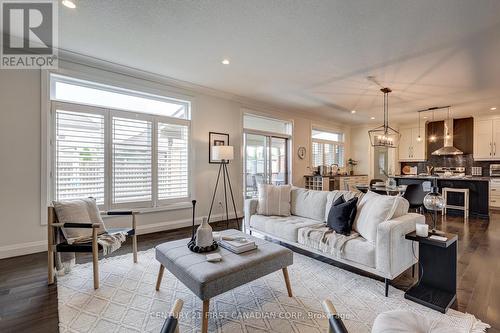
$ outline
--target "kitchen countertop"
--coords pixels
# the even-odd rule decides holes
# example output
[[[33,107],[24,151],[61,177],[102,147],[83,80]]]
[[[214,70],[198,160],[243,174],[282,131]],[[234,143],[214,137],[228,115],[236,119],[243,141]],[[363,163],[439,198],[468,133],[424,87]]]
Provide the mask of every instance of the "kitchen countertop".
[[[463,177],[443,177],[432,175],[434,176],[414,175],[397,175],[393,177],[396,178],[417,179],[431,179],[431,180],[435,179],[442,180],[473,181],[489,181],[491,177],[475,176],[467,175]]]

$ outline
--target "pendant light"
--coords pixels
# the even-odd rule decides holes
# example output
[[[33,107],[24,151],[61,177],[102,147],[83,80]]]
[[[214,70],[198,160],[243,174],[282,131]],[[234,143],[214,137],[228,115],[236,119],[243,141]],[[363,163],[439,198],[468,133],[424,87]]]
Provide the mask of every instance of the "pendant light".
[[[421,129],[420,113],[419,111],[418,114],[418,133],[417,142],[421,142],[422,140],[421,135],[420,137]]]
[[[432,133],[429,137],[429,141],[431,142],[435,142],[437,138],[436,139],[435,130],[435,126],[434,121],[435,111],[436,110],[432,109],[432,122],[433,124],[432,129]]]
[[[446,131],[445,137],[446,139],[450,139],[449,127],[447,125],[446,127],[447,133]],[[447,110],[447,122],[449,122],[450,116],[450,107],[448,107]]]
[[[378,147],[397,148],[399,143],[400,133],[394,129],[389,126],[388,111],[388,94],[393,91],[390,88],[386,87],[381,89],[384,95],[384,121],[383,125],[368,131],[370,139],[371,145],[374,147]]]

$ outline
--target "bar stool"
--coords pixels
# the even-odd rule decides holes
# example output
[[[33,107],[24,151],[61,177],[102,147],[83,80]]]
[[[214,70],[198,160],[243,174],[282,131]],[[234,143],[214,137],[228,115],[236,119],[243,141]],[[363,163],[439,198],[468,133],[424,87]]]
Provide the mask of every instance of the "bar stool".
[[[469,189],[457,188],[450,188],[446,187],[442,189],[442,195],[445,201],[445,204],[442,211],[442,215],[446,215],[447,213],[447,209],[449,208],[453,209],[462,210],[464,211],[464,219],[467,220],[469,216]],[[448,198],[447,196],[449,192],[462,193],[464,196],[464,206],[450,205],[448,203]]]

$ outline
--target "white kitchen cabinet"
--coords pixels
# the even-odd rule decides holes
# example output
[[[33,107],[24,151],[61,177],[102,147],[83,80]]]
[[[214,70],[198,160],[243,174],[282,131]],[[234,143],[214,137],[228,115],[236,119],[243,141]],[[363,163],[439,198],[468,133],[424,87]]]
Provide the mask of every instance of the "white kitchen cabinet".
[[[474,148],[473,155],[475,160],[500,160],[500,119],[474,119],[474,138],[473,142]]]
[[[425,126],[421,128],[419,133],[419,127],[413,128],[401,128],[400,131],[401,137],[399,143],[399,161],[426,161],[426,139]],[[419,134],[421,141],[418,140]]]
[[[490,197],[490,204],[489,202],[490,209],[500,209],[500,179],[498,178],[491,178],[490,183],[490,194],[489,199]]]

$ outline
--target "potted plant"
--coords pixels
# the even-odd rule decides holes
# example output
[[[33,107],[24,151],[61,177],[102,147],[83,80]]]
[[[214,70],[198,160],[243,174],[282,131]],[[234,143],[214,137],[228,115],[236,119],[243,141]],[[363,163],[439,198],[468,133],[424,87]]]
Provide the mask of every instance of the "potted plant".
[[[359,163],[351,158],[348,159],[348,164],[350,168],[349,174],[352,175],[354,175],[354,166],[355,166]]]

